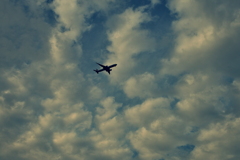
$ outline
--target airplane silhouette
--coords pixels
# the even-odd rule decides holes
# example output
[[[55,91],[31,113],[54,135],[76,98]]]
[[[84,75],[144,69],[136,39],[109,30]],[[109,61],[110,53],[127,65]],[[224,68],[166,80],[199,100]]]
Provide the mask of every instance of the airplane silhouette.
[[[99,71],[98,69],[94,70],[97,74],[100,72],[105,71],[109,73],[109,75],[111,70],[112,72],[112,69],[110,68],[117,66],[117,64],[114,64],[109,66],[105,65],[107,66],[97,63],[99,65],[104,68],[100,69]]]

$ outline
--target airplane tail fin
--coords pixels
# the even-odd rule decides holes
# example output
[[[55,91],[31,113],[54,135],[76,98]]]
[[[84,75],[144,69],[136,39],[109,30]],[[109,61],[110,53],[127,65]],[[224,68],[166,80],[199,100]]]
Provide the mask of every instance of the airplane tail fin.
[[[98,74],[100,72],[96,69],[97,70],[93,70]]]

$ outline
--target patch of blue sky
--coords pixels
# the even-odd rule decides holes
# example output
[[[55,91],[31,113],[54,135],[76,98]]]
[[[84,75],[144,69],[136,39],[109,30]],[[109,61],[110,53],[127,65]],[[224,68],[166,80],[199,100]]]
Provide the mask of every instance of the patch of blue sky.
[[[168,1],[164,0],[160,2],[162,3],[155,4],[154,7],[147,7],[144,11],[150,15],[152,19],[151,20],[151,21],[144,23],[141,24],[141,28],[144,29],[146,29],[153,32],[152,36],[156,37],[157,35],[158,37],[171,31],[171,27],[172,21],[176,19],[177,18],[173,15],[171,13],[167,6],[167,2]],[[143,0],[141,1],[135,0],[131,0],[133,6],[137,6],[138,7],[146,5],[150,5],[149,2],[151,1],[147,0]]]
[[[164,74],[158,82],[158,86],[159,84],[160,88],[165,89],[171,89],[168,87],[171,87],[175,85],[179,80],[181,78],[181,74],[180,76],[176,76],[168,74],[165,74],[165,76]]]
[[[138,157],[139,153],[139,152],[135,150],[131,152],[133,153],[132,158],[134,158]]]
[[[233,83],[234,79],[233,77],[228,76],[224,75],[222,78],[222,83],[226,85],[231,84]]]
[[[122,90],[117,91],[119,92],[114,92],[115,100],[122,104],[122,107],[120,107],[117,109],[118,113],[120,113],[124,112],[127,107],[131,107],[142,104],[144,100],[138,97],[130,98],[126,97],[126,94],[122,92]]]
[[[172,33],[171,26],[173,20],[174,22],[175,18],[175,17],[171,15],[170,11],[166,6],[166,1],[161,1],[163,2],[156,5],[152,8],[148,8],[148,9],[144,11],[147,12],[151,17],[151,21],[145,22],[140,25],[140,28],[148,31],[148,36],[154,39],[156,44],[155,45],[152,51],[141,53],[135,56],[137,60],[141,61],[141,64],[145,64],[146,65],[143,65],[147,67],[143,68],[146,72],[147,71],[155,73],[158,71],[160,63],[160,59],[165,58],[173,47],[174,43],[173,39],[175,38],[174,34]],[[150,60],[152,65],[147,64],[148,62],[149,64]]]
[[[176,107],[176,105],[180,100],[176,98],[174,98],[170,103],[170,107],[171,109],[175,109]]]
[[[43,15],[45,22],[51,25],[51,26],[55,26],[57,24],[57,20],[58,16],[52,9],[44,9]]]
[[[195,147],[195,145],[189,144],[185,144],[187,145],[179,146],[176,148],[182,151],[186,151],[185,152],[189,153],[193,151]]]
[[[150,5],[151,3],[151,1],[149,0],[128,0],[129,6],[130,6],[134,9],[142,6]]]
[[[190,132],[193,133],[194,133],[199,131],[199,127],[195,126],[192,126]]]
[[[46,3],[49,4],[53,2],[55,0],[46,0]]]
[[[220,105],[218,106],[221,112],[225,114],[229,114],[229,113],[233,112],[233,110],[234,102],[230,100],[231,99],[227,96],[225,97],[221,96],[223,97],[219,97],[218,102],[219,100]]]
[[[158,31],[164,31],[164,29],[169,29],[171,24],[173,20],[176,20],[176,17],[173,15],[172,15],[170,10],[168,9],[166,1],[162,1],[164,2],[157,4],[153,7],[149,7],[145,9],[145,13],[146,12],[152,17],[152,21],[148,22],[150,23],[145,23],[144,22],[143,27],[150,28],[153,30]],[[163,27],[165,28],[161,30],[160,28],[164,28]]]
[[[106,15],[101,12],[95,12],[92,16],[86,19],[86,24],[91,25],[91,29],[83,33],[81,37],[79,37],[78,42],[82,45],[82,49],[83,53],[81,59],[81,63],[80,61],[79,66],[84,73],[88,73],[93,71],[94,67],[100,67],[94,63],[96,62],[101,63],[108,57],[106,57],[108,53],[106,47],[111,44],[110,43],[107,36],[105,23],[107,19]]]
[[[188,144],[184,145],[176,147],[176,149],[172,150],[174,151],[168,154],[167,153],[167,157],[171,158],[172,157],[177,157],[181,159],[187,159],[187,158],[193,150],[194,150],[195,146],[191,144]]]
[[[188,159],[188,157],[193,150],[194,150],[195,146],[196,145],[189,144],[185,144],[187,145],[178,146],[169,153],[165,155],[167,156],[164,158],[169,159],[170,157],[170,159],[174,157],[178,157],[180,159]]]

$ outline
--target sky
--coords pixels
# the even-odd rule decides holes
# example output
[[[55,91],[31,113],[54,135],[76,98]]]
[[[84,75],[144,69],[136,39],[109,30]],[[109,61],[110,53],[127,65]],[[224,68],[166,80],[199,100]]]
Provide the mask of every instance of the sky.
[[[0,0],[0,156],[1,160],[127,160],[201,160],[205,159],[218,160],[240,160],[240,44],[240,1],[236,0],[33,0]],[[101,68],[95,62],[107,65],[116,64],[110,75],[104,72],[97,74],[92,70]]]

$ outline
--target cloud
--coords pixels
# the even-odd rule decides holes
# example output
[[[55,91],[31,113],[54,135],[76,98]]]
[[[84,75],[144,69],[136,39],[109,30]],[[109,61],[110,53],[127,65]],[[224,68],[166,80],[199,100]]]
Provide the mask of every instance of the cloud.
[[[11,20],[12,13],[7,16],[13,24],[6,24],[5,28],[2,28],[1,33],[4,30],[13,35],[12,30],[6,29],[10,26],[17,26],[14,30],[21,28],[22,33],[17,32],[20,38],[13,36],[0,36],[9,46],[14,46],[13,43],[20,46],[15,48],[11,51],[9,47],[1,51],[1,56],[8,58],[4,60],[10,64],[5,64],[1,70],[5,73],[1,75],[1,80],[6,86],[1,88],[1,99],[2,101],[1,108],[2,122],[1,126],[5,131],[1,133],[1,137],[5,137],[6,141],[2,142],[1,158],[6,159],[40,159],[44,158],[49,159],[58,159],[60,155],[64,159],[77,159],[75,153],[77,149],[73,150],[72,148],[83,147],[82,144],[87,143],[92,144],[79,137],[76,132],[84,132],[89,129],[92,123],[92,113],[86,110],[83,101],[88,95],[88,88],[84,79],[79,70],[76,62],[80,57],[82,52],[80,44],[75,43],[77,39],[85,29],[84,15],[92,14],[87,10],[78,6],[76,1],[72,1],[73,6],[70,10],[63,8],[65,1],[53,1],[51,4],[52,9],[58,16],[56,26],[51,26],[46,23],[42,17],[41,6],[44,9],[43,1],[37,1],[30,4],[26,0],[26,4],[30,12],[36,8],[39,12],[34,12],[35,15],[31,18],[27,17],[23,9],[22,4],[5,1],[0,2],[11,10],[15,10],[19,13]],[[41,38],[41,46],[33,45],[35,35],[31,33],[34,33]],[[16,59],[20,65],[15,66],[13,59]],[[63,31],[58,28],[64,27],[71,30]],[[11,154],[17,150],[18,154]],[[4,54],[11,52],[10,56]],[[27,52],[22,54],[22,49]],[[18,52],[20,55],[13,56]],[[8,136],[10,132],[13,136]],[[4,23],[5,19],[0,21]],[[69,15],[72,19],[67,18]],[[90,89],[95,87],[89,86]],[[29,25],[24,25],[28,22]],[[80,143],[75,144],[76,141]],[[58,154],[63,151],[61,155]]]
[[[174,31],[177,36],[175,45],[170,56],[161,60],[162,66],[159,73],[162,75],[170,74],[178,77],[178,81],[173,85],[174,89],[173,95],[179,100],[176,104],[176,114],[190,126],[199,126],[200,133],[195,143],[201,147],[197,147],[192,151],[190,159],[204,159],[204,157],[209,157],[212,159],[237,159],[238,154],[234,153],[230,149],[234,142],[226,140],[222,145],[215,141],[213,137],[209,137],[208,141],[204,141],[202,137],[207,136],[207,133],[214,132],[216,137],[222,136],[221,131],[215,128],[221,125],[224,129],[224,124],[230,123],[227,115],[238,115],[237,107],[239,102],[235,97],[236,92],[235,87],[236,81],[230,79],[238,79],[239,76],[237,72],[238,68],[236,64],[239,60],[237,52],[239,49],[235,42],[238,38],[239,32],[237,27],[239,24],[239,10],[237,7],[229,8],[232,4],[223,2],[213,3],[213,1],[169,1],[168,7],[177,14],[178,18],[172,25]],[[222,151],[220,146],[227,146]],[[227,80],[223,80],[227,77],[232,77]],[[239,6],[239,3],[234,3],[234,5]],[[224,133],[228,134],[227,129]],[[232,121],[236,121],[234,117]],[[218,130],[215,133],[214,129]],[[209,128],[214,128],[213,130]]]
[[[32,18],[29,13],[24,10],[24,3],[16,4],[4,0],[0,2],[2,7],[0,15],[2,15],[0,19],[1,23],[2,23],[0,33],[1,55],[1,69],[11,67],[15,67],[20,68],[27,64],[31,63],[33,61],[37,61],[45,59],[47,55],[48,47],[45,42],[47,41],[50,31],[50,25],[43,20],[41,12],[36,12]],[[11,12],[13,9],[15,13]]]
[[[237,144],[238,144],[239,139],[238,135],[239,131],[239,118],[236,118],[230,117],[224,122],[220,123],[212,124],[207,128],[201,131],[200,135],[198,137],[199,145],[192,153],[192,158],[197,160],[200,159],[208,157],[208,158],[215,159],[236,159],[239,157]]]
[[[193,129],[192,124],[178,116],[176,112],[171,109],[171,105],[172,101],[167,98],[157,98],[155,99],[149,99],[145,101],[140,105],[134,106],[129,108],[125,110],[125,114],[126,120],[133,126],[130,128],[136,128],[128,133],[128,137],[135,150],[137,150],[139,154],[139,159],[159,159],[163,158],[170,159],[174,159],[174,157],[182,157],[183,159],[184,153],[175,151],[177,147],[186,144],[193,143],[195,135],[191,130]]]
[[[133,1],[123,2],[111,0],[93,0],[89,1],[73,0],[67,2],[63,0],[46,1],[42,0],[32,1],[10,1],[2,0],[0,6],[4,6],[1,10],[0,44],[1,70],[0,81],[0,124],[1,130],[0,159],[87,159],[91,160],[100,159],[164,159],[168,160],[185,159],[237,159],[239,155],[237,150],[239,121],[239,95],[240,86],[238,61],[239,42],[239,2],[217,1],[204,1],[177,0],[165,1],[147,0],[144,7]],[[119,64],[110,74],[95,74],[89,66],[96,59],[108,64],[115,63]],[[165,39],[159,35],[167,36],[171,35],[169,42],[157,44]],[[98,43],[92,42],[85,36],[97,37]],[[175,17],[167,20],[162,20],[164,14]],[[171,29],[167,29],[162,26],[169,26],[171,20]]]
[[[153,6],[161,3],[161,0],[151,0],[151,5]]]
[[[142,8],[134,10],[131,8],[125,10],[122,14],[118,15],[113,15],[107,23],[109,29],[108,36],[111,43],[107,50],[113,54],[110,54],[107,63],[117,63],[118,65],[115,71],[112,75],[110,80],[114,83],[123,81],[127,79],[135,69],[136,63],[134,56],[142,52],[149,51],[153,50],[155,43],[154,39],[148,36],[148,31],[141,28],[141,24],[150,21],[151,19],[147,13],[146,14]]]
[[[157,85],[155,81],[155,76],[149,73],[144,73],[144,74],[129,78],[126,82],[124,88],[124,90],[126,94],[129,98],[138,97],[154,97],[154,96],[156,93]]]
[[[116,115],[117,111],[118,108],[122,105],[114,102],[114,98],[112,97],[107,97],[105,100],[101,101],[101,106],[102,104],[103,108],[98,107],[96,110],[98,114],[97,113],[96,118],[99,120],[97,121],[103,122],[110,119],[114,116]]]
[[[169,100],[164,98],[159,98],[155,99],[149,99],[144,102],[140,105],[135,106],[125,110],[125,114],[127,119],[129,122],[130,123],[139,126],[143,126],[148,124],[152,122],[158,117],[159,117],[160,112],[162,113],[166,111],[165,108],[168,108],[170,104]]]
[[[227,93],[232,93],[231,82],[223,82],[224,77],[238,78],[238,74],[236,71],[238,68],[235,62],[238,61],[238,53],[237,55],[238,46],[228,38],[238,41],[238,38],[231,34],[238,35],[238,30],[235,26],[239,18],[238,16],[239,10],[235,7],[231,10],[228,8],[230,4],[226,2],[214,4],[211,2],[208,3],[204,1],[200,2],[194,1],[193,2],[187,1],[181,3],[177,1],[171,1],[169,4],[170,9],[178,13],[179,19],[173,23],[173,29],[178,36],[176,40],[176,44],[172,52],[172,56],[169,60],[164,58],[162,61],[163,66],[160,70],[160,74],[168,74],[177,75],[184,74],[179,79],[175,86],[175,92],[177,97],[182,100],[177,105],[181,111],[183,109],[183,113],[187,113],[187,115],[192,115],[191,120],[197,114],[201,123],[205,122],[199,117],[207,116],[217,118],[223,116],[223,113],[228,112],[229,108],[228,102],[237,103],[236,100],[226,94]],[[221,22],[219,21],[221,13],[224,15]],[[202,9],[206,9],[206,12],[202,13]],[[223,96],[224,103],[220,100]],[[188,114],[189,110],[195,111]],[[213,7],[210,10],[209,7]]]
[[[239,12],[238,8],[234,7],[231,10],[229,9],[232,4],[226,2],[222,2],[216,3],[204,1],[200,2],[194,1],[171,1],[169,4],[170,9],[178,14],[179,19],[173,23],[173,29],[178,36],[176,40],[176,45],[173,51],[173,57],[169,60],[166,59],[162,60],[163,66],[162,73],[169,73],[178,74],[185,71],[190,71],[190,72],[198,70],[211,71],[224,72],[224,74],[230,74],[234,71],[236,75],[237,65],[235,65],[239,60],[237,52],[239,49],[235,42],[238,41],[238,36],[233,36],[239,34],[238,26],[239,24]],[[207,10],[203,14],[202,10]],[[226,63],[231,60],[231,64]],[[236,3],[235,5],[237,6],[240,4]]]

